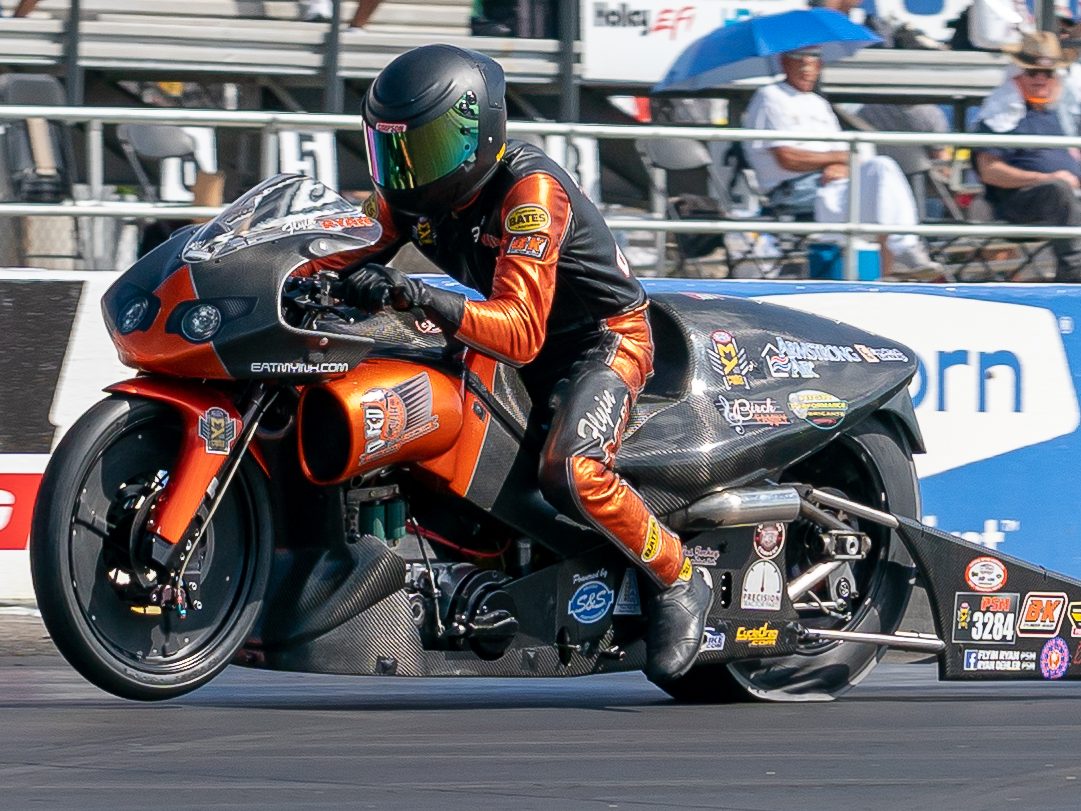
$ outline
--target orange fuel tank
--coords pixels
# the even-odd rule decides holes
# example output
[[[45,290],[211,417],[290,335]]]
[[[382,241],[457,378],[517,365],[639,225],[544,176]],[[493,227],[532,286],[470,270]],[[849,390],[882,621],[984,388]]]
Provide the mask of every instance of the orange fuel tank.
[[[372,359],[364,362],[344,377],[307,387],[300,396],[298,437],[301,463],[306,476],[317,484],[334,484],[387,465],[429,459],[444,453],[452,447],[461,432],[463,417],[462,381],[458,378],[417,363],[391,359]]]

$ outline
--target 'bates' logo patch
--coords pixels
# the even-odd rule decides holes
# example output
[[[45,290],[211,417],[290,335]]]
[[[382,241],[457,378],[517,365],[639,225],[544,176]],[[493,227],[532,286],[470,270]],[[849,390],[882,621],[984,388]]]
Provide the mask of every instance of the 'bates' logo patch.
[[[527,204],[517,206],[508,213],[505,220],[505,228],[507,232],[519,234],[540,231],[547,227],[551,222],[550,214],[547,209],[540,205]]]

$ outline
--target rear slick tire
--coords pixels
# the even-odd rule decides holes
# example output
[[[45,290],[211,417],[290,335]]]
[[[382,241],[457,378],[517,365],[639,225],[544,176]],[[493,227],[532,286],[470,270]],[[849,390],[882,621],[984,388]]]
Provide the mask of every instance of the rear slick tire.
[[[249,634],[261,608],[270,566],[273,539],[266,487],[261,472],[250,458],[245,459],[226,491],[184,580],[199,581],[189,595],[187,617],[172,609],[146,611],[130,593],[134,565],[130,552],[130,529],[141,504],[154,493],[178,457],[182,429],[178,414],[165,404],[113,396],[95,405],[77,421],[57,446],[43,477],[33,516],[29,549],[33,584],[42,619],[59,651],[79,673],[103,690],[128,699],[159,700],[177,697],[206,683],[226,667]]]
[[[809,644],[794,655],[697,666],[682,678],[658,685],[678,701],[689,703],[733,703],[751,700],[784,701],[826,701],[837,697],[864,679],[886,652],[886,648],[866,644],[830,642]],[[908,445],[890,427],[872,417],[838,437],[820,452],[787,470],[781,479],[835,490],[856,501],[877,509],[911,517],[921,515],[918,482]],[[875,565],[866,578],[866,595],[853,609],[852,620],[841,627],[849,631],[890,634],[895,633],[906,611],[914,580],[914,566],[898,534],[878,525],[857,522],[858,528],[872,536]],[[792,524],[786,547],[793,543]],[[792,563],[791,549],[786,549],[786,560]]]

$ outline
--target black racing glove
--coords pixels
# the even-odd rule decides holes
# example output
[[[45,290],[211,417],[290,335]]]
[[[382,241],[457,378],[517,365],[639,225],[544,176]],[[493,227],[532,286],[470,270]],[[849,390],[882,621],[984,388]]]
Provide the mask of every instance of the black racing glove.
[[[349,276],[345,283],[344,298],[347,304],[373,313],[387,304],[399,311],[419,309],[448,335],[453,335],[461,327],[466,299],[464,295],[436,288],[411,277],[392,267],[369,263]]]

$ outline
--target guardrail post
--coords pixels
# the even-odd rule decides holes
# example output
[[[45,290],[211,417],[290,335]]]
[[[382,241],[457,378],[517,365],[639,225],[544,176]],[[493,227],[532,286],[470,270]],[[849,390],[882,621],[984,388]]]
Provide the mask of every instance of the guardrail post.
[[[664,170],[652,166],[649,171],[652,176],[651,191],[651,209],[655,218],[662,220],[666,219],[667,209],[667,193],[666,176]],[[665,276],[667,271],[666,264],[667,230],[658,230],[655,235],[655,248],[657,256],[655,270],[656,276]]]
[[[265,179],[278,171],[279,160],[277,130],[274,125],[267,125],[262,129],[261,134],[260,167],[261,177]]]
[[[333,0],[330,27],[325,43],[324,70],[324,113],[341,113],[343,109],[344,95],[343,84],[339,74],[340,34],[341,0]]]
[[[860,222],[860,161],[858,143],[851,139],[848,143],[849,153],[848,159],[849,171],[848,218],[849,223]],[[850,232],[846,235],[845,245],[844,268],[844,276],[846,280],[853,281],[858,278],[858,253],[856,249],[857,234]]]
[[[102,203],[104,195],[104,161],[103,124],[101,120],[92,120],[87,123],[86,141],[87,155],[87,177],[91,201]],[[90,261],[93,269],[100,269],[104,254],[104,223],[100,217],[94,217],[90,224]]]
[[[73,106],[82,105],[84,100],[83,73],[79,60],[80,23],[81,17],[80,0],[70,0],[69,13],[65,32],[64,47],[66,97],[68,104]]]

